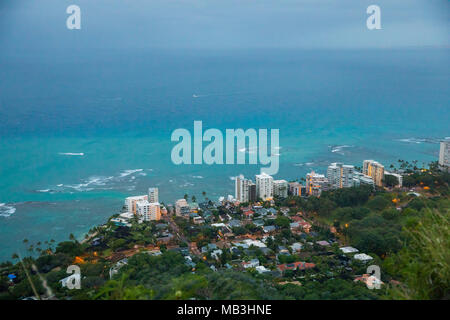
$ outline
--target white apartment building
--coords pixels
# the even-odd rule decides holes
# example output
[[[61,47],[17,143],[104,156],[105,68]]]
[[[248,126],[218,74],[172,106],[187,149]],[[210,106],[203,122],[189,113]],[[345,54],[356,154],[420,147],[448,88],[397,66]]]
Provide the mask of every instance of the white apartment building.
[[[273,183],[273,195],[276,196],[283,198],[286,198],[288,195],[288,190],[289,186],[287,181],[285,180],[274,180]]]
[[[256,193],[257,197],[262,199],[265,200],[273,198],[273,178],[269,175],[263,172],[262,174],[258,175],[256,175]]]
[[[448,171],[450,166],[450,139],[446,139],[442,141],[440,143],[439,164],[440,168]]]
[[[144,200],[136,203],[136,210],[138,217],[142,218],[145,221],[157,221],[161,219],[161,217],[160,204],[157,202],[151,203],[146,200]]]
[[[242,175],[235,177],[235,199],[238,201],[242,202],[246,202],[250,201],[250,187],[253,183],[250,179],[245,179],[243,175]]]
[[[148,201],[148,196],[146,195],[140,195],[142,196],[137,196],[127,197],[124,204],[126,211],[130,213],[136,214],[136,203],[143,200]]]
[[[318,174],[313,171],[312,172],[307,174],[306,177],[306,190],[307,194],[312,195],[318,196],[323,191],[328,189],[328,179],[322,174]]]
[[[289,185],[289,193],[292,195],[297,196],[301,196],[302,194],[302,190],[303,186],[300,183],[296,182],[290,182]]]
[[[154,203],[159,202],[159,193],[158,188],[154,187],[148,189],[148,200],[150,203]]]
[[[341,163],[332,163],[327,170],[327,177],[329,184],[330,188],[334,189],[352,187],[353,185],[353,178],[355,170],[354,165],[345,165]]]
[[[373,178],[362,173],[358,172],[355,171],[353,178],[353,185],[355,186],[368,185],[374,187],[375,185]]]
[[[384,173],[384,166],[378,162],[373,160],[364,160],[363,163],[363,174],[370,176],[374,181],[375,185],[379,186],[381,187],[383,183]]]
[[[175,212],[177,216],[189,216],[191,209],[190,211],[190,207],[186,200],[187,199],[180,199],[176,201],[175,206]]]
[[[397,187],[402,187],[403,177],[403,176],[399,174],[386,171],[385,171],[384,175],[386,176],[391,175],[389,176],[394,176],[396,178],[398,182]]]

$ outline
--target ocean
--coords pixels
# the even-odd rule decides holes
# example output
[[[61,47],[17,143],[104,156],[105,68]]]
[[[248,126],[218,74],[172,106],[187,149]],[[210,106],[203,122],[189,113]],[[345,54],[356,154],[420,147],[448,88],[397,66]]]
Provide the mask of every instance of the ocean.
[[[252,178],[259,173],[259,165],[174,165],[171,161],[171,132],[178,128],[185,128],[192,132],[194,120],[202,120],[204,128],[233,129],[263,128],[280,130],[280,169],[275,178],[290,180],[299,179],[312,170],[324,173],[328,164],[337,161],[361,166],[364,159],[375,159],[388,167],[399,159],[418,160],[420,164],[438,160],[439,139],[450,136],[449,49],[407,49],[338,50],[239,50],[217,51],[123,50],[105,50],[94,53],[12,55],[0,52],[0,257],[0,261],[9,259],[14,252],[26,253],[22,239],[27,238],[31,242],[68,239],[71,232],[80,240],[91,227],[105,222],[107,218],[121,209],[125,197],[147,193],[148,187],[159,187],[161,202],[171,203],[187,194],[202,200],[204,190],[209,200],[235,193],[233,177],[241,173]]]

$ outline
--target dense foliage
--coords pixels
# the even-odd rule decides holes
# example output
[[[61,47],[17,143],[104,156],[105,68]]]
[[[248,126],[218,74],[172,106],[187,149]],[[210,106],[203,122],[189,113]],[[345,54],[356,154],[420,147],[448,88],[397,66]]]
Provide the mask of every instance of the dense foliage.
[[[96,244],[89,241],[78,242],[72,235],[69,240],[56,244],[52,241],[30,245],[25,238],[24,244],[29,245],[30,256],[24,258],[14,255],[15,264],[7,262],[0,265],[0,299],[21,299],[27,297],[53,296],[62,299],[362,299],[450,299],[450,211],[449,174],[439,171],[432,165],[430,170],[419,170],[409,163],[401,162],[401,166],[408,174],[403,177],[408,189],[375,189],[365,186],[323,192],[320,197],[307,197],[290,196],[285,199],[275,199],[275,208],[288,208],[286,214],[279,214],[263,222],[276,228],[276,233],[266,241],[268,253],[254,246],[246,249],[238,248],[232,252],[225,250],[215,259],[209,252],[193,255],[193,264],[188,264],[180,250],[170,250],[158,242],[160,223],[135,223],[129,228],[117,226],[110,222],[89,232],[87,241],[96,237]],[[338,248],[343,245],[350,245],[374,257],[373,264],[381,265],[384,290],[369,290],[363,283],[354,281],[355,277],[366,272],[367,265],[346,258]],[[218,239],[221,232],[207,224],[197,226],[189,220],[175,216],[174,221],[183,237],[178,243],[178,249],[188,249],[188,243],[194,242],[200,248]],[[81,290],[70,290],[61,286],[60,280],[67,277],[66,268],[74,263],[81,266]],[[229,266],[238,259],[244,261],[255,259],[271,269],[272,273],[260,274],[253,268],[246,270]],[[290,226],[293,215],[312,222],[312,232],[308,234],[293,233]],[[254,221],[231,228],[235,236],[250,234],[264,235]],[[277,265],[296,262],[303,261],[316,264],[314,268],[276,273]],[[241,209],[232,212],[221,206],[211,211],[215,220],[220,215],[231,215],[233,219],[241,219]],[[109,274],[117,262],[126,257],[129,261],[115,274]],[[301,252],[293,252],[289,246],[295,242],[303,245]],[[325,248],[316,242],[326,239],[333,244]],[[162,254],[153,256],[150,249],[157,245]],[[417,188],[421,193],[414,192],[408,188]],[[12,274],[16,276],[13,281],[7,277]],[[271,208],[267,201],[262,207]],[[282,247],[286,254],[279,254]],[[395,185],[392,180],[387,187]]]

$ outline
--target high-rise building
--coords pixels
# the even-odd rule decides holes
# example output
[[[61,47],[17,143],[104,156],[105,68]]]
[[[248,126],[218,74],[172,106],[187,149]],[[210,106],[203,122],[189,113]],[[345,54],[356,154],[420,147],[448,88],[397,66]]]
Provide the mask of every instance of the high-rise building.
[[[141,196],[137,196],[127,197],[124,204],[126,211],[130,213],[136,214],[136,204],[138,201],[142,201],[144,200],[148,201],[148,197],[147,195],[143,195]]]
[[[256,202],[257,198],[256,193],[256,183],[255,185],[252,181],[249,185],[249,202],[253,202],[252,203]]]
[[[396,178],[398,182],[396,186],[398,187],[402,187],[403,177],[402,175],[396,173],[385,171],[384,174],[385,178],[387,176],[392,176]]]
[[[243,175],[241,175],[235,178],[235,199],[238,201],[242,202],[246,202],[250,201],[249,196],[249,188],[252,183],[252,181],[248,179],[245,179]]]
[[[439,166],[441,170],[449,171],[450,163],[450,139],[446,139],[440,142],[439,165]]]
[[[380,186],[381,187],[383,183],[384,173],[384,166],[378,162],[373,160],[364,160],[363,163],[363,174],[372,177],[376,186]]]
[[[374,187],[374,182],[373,178],[362,173],[358,172],[355,171],[353,178],[353,185],[357,187],[358,186],[364,185],[368,185]]]
[[[178,216],[189,216],[191,210],[189,205],[186,200],[187,199],[180,199],[176,201],[175,206],[175,214]]]
[[[161,219],[161,213],[160,204],[157,202],[151,203],[146,200],[144,200],[136,202],[136,211],[137,215],[145,221],[157,221]]]
[[[288,195],[288,182],[285,180],[274,180],[273,183],[273,195],[276,196],[283,198],[286,198]]]
[[[242,175],[235,177],[235,199],[239,201],[240,201],[241,197],[242,197],[241,192],[242,194],[241,185],[241,180],[244,179],[244,176]]]
[[[271,199],[273,196],[273,178],[269,175],[264,172],[259,175],[256,175],[256,192],[257,198],[260,198],[264,200]]]
[[[303,187],[300,183],[296,182],[290,182],[289,185],[289,194],[296,196],[301,196],[302,194],[302,187]]]
[[[342,188],[351,187],[353,186],[353,177],[355,170],[354,166],[352,165],[343,165],[342,170],[341,186]]]
[[[321,194],[321,192],[328,189],[328,180],[324,175],[315,173],[313,170],[312,172],[307,174],[306,177],[306,190],[307,194],[317,196]]]
[[[332,163],[327,169],[327,178],[329,182],[330,188],[335,189],[340,188],[341,178],[341,169],[342,163]]]
[[[350,165],[345,165],[341,163],[332,163],[327,170],[327,177],[329,184],[330,188],[335,189],[341,188],[352,187],[353,185],[354,166]]]
[[[148,189],[148,200],[150,203],[154,203],[159,202],[159,193],[158,188],[154,187]]]

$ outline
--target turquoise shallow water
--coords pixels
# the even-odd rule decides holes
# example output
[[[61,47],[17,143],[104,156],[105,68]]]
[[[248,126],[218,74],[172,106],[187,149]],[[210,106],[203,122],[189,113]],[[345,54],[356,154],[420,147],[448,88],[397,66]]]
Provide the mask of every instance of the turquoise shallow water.
[[[161,201],[169,203],[187,193],[201,199],[203,190],[211,200],[234,192],[232,177],[241,173],[252,177],[259,172],[259,166],[245,165],[200,166],[196,165],[175,166],[170,159],[171,144],[170,133],[180,127],[193,131],[193,120],[202,120],[204,128],[276,128],[280,130],[280,170],[276,177],[290,180],[299,178],[311,170],[324,171],[329,162],[338,161],[358,165],[365,159],[376,159],[387,166],[401,159],[429,162],[438,159],[438,139],[449,136],[449,90],[448,50],[423,50],[373,51],[266,52],[198,53],[187,55],[149,53],[145,54],[108,53],[100,57],[86,58],[81,69],[76,62],[85,58],[61,57],[56,61],[38,56],[24,68],[15,57],[2,57],[0,112],[0,242],[0,260],[8,259],[14,251],[23,250],[22,239],[38,241],[67,239],[70,232],[80,238],[92,226],[101,223],[119,210],[126,196],[142,194],[151,186],[159,187]]]

